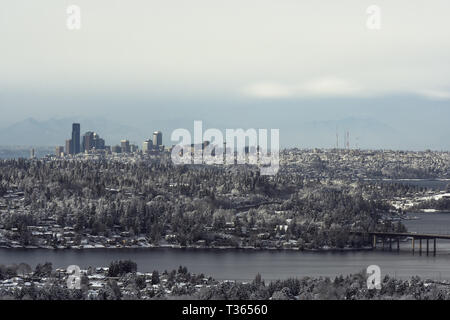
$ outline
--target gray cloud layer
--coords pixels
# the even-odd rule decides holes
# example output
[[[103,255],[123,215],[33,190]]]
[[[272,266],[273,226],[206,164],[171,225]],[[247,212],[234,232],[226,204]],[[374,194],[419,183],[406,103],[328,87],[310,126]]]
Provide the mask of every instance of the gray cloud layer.
[[[205,93],[247,94],[260,97],[270,96],[379,95],[390,93],[413,93],[441,99],[450,97],[450,21],[448,17],[450,2],[446,0],[423,1],[419,0],[375,1],[381,9],[381,30],[375,31],[366,29],[366,8],[374,2],[362,0],[327,1],[261,0],[153,0],[109,1],[4,0],[2,4],[0,32],[1,40],[0,85],[7,88],[31,88],[39,90],[104,90],[117,89],[133,92],[187,92],[201,95]],[[69,4],[76,4],[81,8],[82,28],[78,31],[69,31],[66,26],[66,9]]]

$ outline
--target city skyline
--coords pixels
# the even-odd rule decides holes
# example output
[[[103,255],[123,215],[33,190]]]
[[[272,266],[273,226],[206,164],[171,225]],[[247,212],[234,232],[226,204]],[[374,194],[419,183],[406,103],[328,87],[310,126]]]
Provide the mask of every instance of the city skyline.
[[[104,139],[102,139],[98,133],[91,131],[87,131],[82,135],[82,139],[80,144],[81,130],[81,123],[72,123],[72,138],[65,140],[65,146],[61,146],[59,145],[55,146],[55,156],[70,155],[76,155],[80,153],[88,153],[94,151],[101,151],[117,153],[136,153],[140,148],[135,144],[130,144],[129,139],[121,139],[120,144],[112,145],[106,145]],[[163,135],[161,131],[154,131],[153,134],[152,139],[148,139],[144,141],[145,147],[143,146],[142,151],[145,153],[155,152],[160,151],[160,149],[163,145],[162,139]],[[32,149],[32,159],[34,156],[34,149]]]
[[[396,125],[391,125],[381,121],[376,118],[351,116],[335,120],[319,121],[292,117],[280,131],[280,143],[283,148],[332,148],[336,147],[336,133],[341,147],[345,145],[344,139],[349,131],[351,148],[375,149],[410,150],[422,151],[427,149],[436,150],[450,150],[450,146],[447,133],[450,129],[444,123],[450,119],[442,115],[439,109],[431,109],[422,116],[423,121],[412,123],[412,122]],[[5,128],[0,128],[0,146],[46,146],[51,147],[61,144],[61,136],[66,134],[67,128],[75,118],[87,124],[83,130],[102,133],[108,141],[119,141],[125,137],[133,143],[141,146],[143,141],[148,138],[152,139],[152,128],[148,125],[130,125],[108,121],[103,117],[90,118],[82,117],[54,119],[40,121],[30,118]],[[175,143],[169,140],[171,132],[180,127],[188,127],[193,125],[188,120],[195,121],[202,117],[192,116],[192,120],[188,118],[184,120],[158,121],[158,127],[168,133],[164,136],[164,144],[169,145]],[[230,126],[222,125],[213,119],[204,122],[210,127],[215,127],[220,129],[231,128],[240,128],[249,129],[245,125],[248,121],[243,118],[239,118],[235,121],[229,121],[223,116],[222,121]],[[269,121],[254,119],[255,128],[262,127],[267,127],[271,124],[280,125],[281,118],[276,116]],[[397,113],[391,110],[390,116],[397,118],[403,117],[402,113]]]

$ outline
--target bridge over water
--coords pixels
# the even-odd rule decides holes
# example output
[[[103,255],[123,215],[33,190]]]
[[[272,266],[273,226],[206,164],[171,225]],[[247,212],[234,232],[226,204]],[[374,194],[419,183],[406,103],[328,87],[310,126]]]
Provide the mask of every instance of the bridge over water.
[[[386,232],[365,232],[353,231],[349,234],[372,237],[372,246],[375,250],[377,246],[377,240],[381,239],[383,250],[387,246],[392,252],[393,246],[393,242],[396,242],[396,248],[398,252],[400,249],[400,239],[410,238],[412,246],[412,253],[415,254],[416,246],[416,241],[420,242],[419,243],[418,253],[422,256],[422,240],[426,240],[426,254],[429,255],[430,251],[430,245],[429,243],[431,239],[433,243],[433,255],[436,255],[436,248],[437,239],[441,239],[450,240],[450,235],[439,234],[419,233],[408,233]]]

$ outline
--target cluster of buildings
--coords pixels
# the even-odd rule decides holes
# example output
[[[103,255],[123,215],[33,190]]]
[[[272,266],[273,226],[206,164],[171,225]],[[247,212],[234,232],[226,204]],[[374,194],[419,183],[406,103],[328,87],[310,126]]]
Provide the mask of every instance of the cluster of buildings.
[[[87,132],[81,137],[80,123],[72,123],[72,134],[71,139],[66,140],[65,146],[57,146],[55,150],[56,156],[75,155],[81,153],[89,152],[97,150],[107,150],[109,147],[105,145],[105,140],[100,137],[97,133],[89,131]]]
[[[142,153],[147,154],[163,151],[164,147],[162,143],[162,131],[154,131],[152,139],[148,139],[143,142]],[[139,151],[138,145],[130,144],[129,140],[121,140],[121,144],[113,147],[111,151],[114,153],[135,153]]]
[[[59,157],[67,155],[76,155],[82,153],[135,153],[139,152],[139,147],[134,144],[130,144],[130,141],[125,139],[120,141],[120,145],[110,146],[106,145],[104,139],[100,137],[97,133],[90,131],[81,136],[81,128],[79,123],[72,123],[72,132],[71,139],[66,140],[65,146],[57,146],[55,150],[55,155]],[[142,153],[153,153],[163,151],[164,147],[162,143],[162,131],[154,131],[152,139],[148,139],[143,142]],[[34,151],[31,157],[34,157]]]
[[[150,153],[155,150],[160,151],[163,145],[162,144],[162,132],[160,131],[156,131],[153,133],[153,137],[152,139],[148,139],[143,142],[143,146],[142,149],[143,153]]]
[[[27,226],[27,231],[30,237],[26,246],[21,239],[21,235],[24,231],[17,228],[5,229],[0,224],[0,248],[25,248],[32,249],[36,248],[55,249],[83,249],[106,248],[121,248],[125,247],[134,248],[151,248],[152,246],[146,237],[142,236],[131,236],[129,232],[121,231],[120,226],[116,226],[108,237],[92,235],[87,232],[76,232],[73,227],[63,227],[57,224],[56,218],[50,217],[51,218],[42,219],[35,225]]]
[[[84,277],[86,283],[86,299],[97,299],[101,291],[107,289],[109,281],[115,280],[120,291],[121,295],[126,297],[145,300],[158,296],[193,294],[198,292],[202,289],[218,285],[218,281],[199,275],[189,273],[189,278],[181,274],[168,273],[150,272],[136,272],[134,276],[143,278],[143,284],[138,288],[129,279],[130,274],[120,277],[111,277],[107,274],[110,268],[106,267],[89,268],[80,270],[80,276]],[[69,275],[66,269],[62,268],[53,269],[51,275],[47,277],[37,277],[32,271],[28,272],[21,272],[6,279],[0,280],[0,293],[5,294],[14,295],[14,291],[19,291],[23,288],[29,288],[33,287],[38,290],[48,288],[49,283],[56,283],[63,288],[67,288],[67,283]]]

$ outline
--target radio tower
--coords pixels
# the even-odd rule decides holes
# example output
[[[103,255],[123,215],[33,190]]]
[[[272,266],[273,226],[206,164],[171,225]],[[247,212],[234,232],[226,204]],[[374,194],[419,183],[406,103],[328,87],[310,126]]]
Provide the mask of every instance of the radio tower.
[[[336,126],[336,149],[339,149],[339,138],[338,133],[338,129]]]
[[[350,149],[349,136],[349,131],[347,131],[346,146],[348,150]]]

